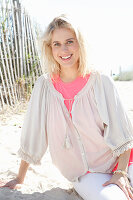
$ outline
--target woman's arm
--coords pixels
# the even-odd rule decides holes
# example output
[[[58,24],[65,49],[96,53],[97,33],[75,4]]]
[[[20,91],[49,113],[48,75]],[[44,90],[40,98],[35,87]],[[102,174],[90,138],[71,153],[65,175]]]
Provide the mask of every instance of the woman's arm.
[[[121,173],[115,173],[111,178],[111,179],[103,184],[103,186],[106,186],[110,184],[115,184],[117,185],[122,189],[126,196],[128,200],[131,198],[131,200],[133,200],[133,194],[130,188],[129,189],[130,185],[130,184],[127,177]],[[131,150],[129,148],[129,150],[124,152],[124,153],[120,155],[118,160],[119,164],[118,162],[118,166],[117,170],[123,171],[127,173],[129,160],[130,156],[130,154]]]
[[[28,169],[29,165],[29,163],[25,162],[27,161],[21,160],[21,162],[18,174],[16,178],[10,181],[3,186],[4,187],[9,187],[11,189],[16,189],[20,188],[20,184],[23,184],[25,176],[26,176],[26,173]]]
[[[25,162],[27,161],[21,160],[21,162],[18,175],[16,179],[18,180],[21,185],[24,181],[24,179],[26,175],[27,169],[28,171],[29,163]]]
[[[130,157],[131,149],[129,149],[129,150],[124,152],[124,153],[119,156],[118,165],[118,166],[117,170],[121,170],[127,172],[128,168],[129,159]]]

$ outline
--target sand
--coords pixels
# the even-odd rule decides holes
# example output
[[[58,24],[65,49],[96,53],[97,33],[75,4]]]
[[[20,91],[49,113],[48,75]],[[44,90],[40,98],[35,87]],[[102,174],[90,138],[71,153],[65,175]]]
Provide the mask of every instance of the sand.
[[[24,183],[21,188],[16,190],[12,190],[8,188],[0,188],[0,200],[35,200],[33,199],[42,200],[82,200],[78,195],[76,195],[72,187],[72,184],[63,177],[58,170],[58,169],[52,164],[48,149],[42,161],[42,165],[38,166],[30,165],[29,169],[26,176]],[[20,141],[20,137],[23,121],[26,110],[26,103],[24,106],[20,106],[18,110],[12,111],[9,109],[5,110],[7,112],[0,115],[0,181],[6,182],[16,177],[19,168],[20,160],[17,156],[17,151],[19,148]],[[122,101],[128,113],[130,119],[133,125],[133,81],[128,82],[116,82],[116,88],[117,86]]]

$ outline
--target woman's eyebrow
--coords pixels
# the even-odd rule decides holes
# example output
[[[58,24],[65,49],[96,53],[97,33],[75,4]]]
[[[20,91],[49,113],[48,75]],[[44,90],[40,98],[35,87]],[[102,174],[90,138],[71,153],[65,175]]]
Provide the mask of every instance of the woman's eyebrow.
[[[68,38],[70,39],[66,39],[66,41],[71,40],[75,40],[75,38]]]
[[[54,41],[51,43],[58,43],[60,41]]]

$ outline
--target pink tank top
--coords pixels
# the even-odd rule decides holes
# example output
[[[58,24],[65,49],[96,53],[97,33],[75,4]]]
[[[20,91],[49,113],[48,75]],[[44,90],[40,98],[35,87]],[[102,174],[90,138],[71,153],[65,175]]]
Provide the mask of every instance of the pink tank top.
[[[57,77],[55,82],[52,78],[52,80],[53,84],[56,90],[61,93],[64,99],[64,102],[69,112],[71,117],[72,117],[71,114],[72,105],[74,101],[74,96],[84,87],[88,80],[90,76],[90,74],[89,74],[84,77],[84,78],[80,76],[75,79],[75,80],[71,82],[67,82],[67,83],[62,81],[60,77]]]
[[[65,83],[66,82],[63,82],[59,76],[58,78],[57,76],[56,81],[52,79],[52,82],[56,90],[61,93],[64,99],[64,103],[66,106],[69,112],[71,117],[72,117],[71,113],[72,107],[72,105],[74,101],[74,96],[77,95],[78,92],[84,87],[88,80],[90,76],[90,74],[86,75],[84,78],[81,76],[77,77],[74,81]],[[131,150],[129,162],[128,166],[131,166],[129,165],[133,164],[133,147]],[[118,166],[118,162],[117,164],[113,170],[114,172],[117,168]],[[88,172],[89,174],[89,171]]]

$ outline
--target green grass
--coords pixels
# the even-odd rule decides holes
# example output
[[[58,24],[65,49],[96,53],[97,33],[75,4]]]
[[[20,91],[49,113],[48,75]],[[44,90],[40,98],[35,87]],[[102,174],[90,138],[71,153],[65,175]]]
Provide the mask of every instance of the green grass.
[[[118,75],[113,78],[115,81],[132,81],[133,79],[133,71],[128,72],[126,71],[124,72],[122,72]]]

